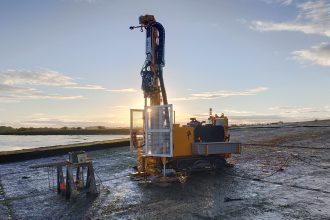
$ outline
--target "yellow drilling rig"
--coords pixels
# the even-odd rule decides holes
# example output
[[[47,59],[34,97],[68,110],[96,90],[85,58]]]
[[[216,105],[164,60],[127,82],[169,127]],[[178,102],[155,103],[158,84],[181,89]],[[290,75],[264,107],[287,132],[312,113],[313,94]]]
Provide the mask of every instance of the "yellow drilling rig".
[[[191,118],[189,123],[181,126],[173,121],[173,105],[168,103],[163,76],[163,68],[165,65],[164,53],[165,45],[165,29],[160,23],[156,21],[154,15],[144,15],[139,17],[139,26],[130,26],[131,30],[138,28],[146,33],[146,60],[140,73],[142,78],[142,88],[144,95],[144,109],[131,109],[130,116],[131,151],[136,151],[138,156],[137,165],[138,173],[148,176],[165,176],[168,170],[179,172],[188,172],[198,170],[206,170],[219,168],[225,164],[225,159],[230,157],[233,154],[240,154],[240,144],[229,142],[230,136],[228,130],[228,118],[222,114],[221,116],[212,113],[211,108],[207,122],[201,122],[196,120],[196,118]]]

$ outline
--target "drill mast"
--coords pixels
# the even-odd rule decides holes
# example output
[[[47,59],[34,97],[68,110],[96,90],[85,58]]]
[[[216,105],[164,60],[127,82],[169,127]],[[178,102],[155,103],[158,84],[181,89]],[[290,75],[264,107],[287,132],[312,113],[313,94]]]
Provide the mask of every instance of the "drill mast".
[[[141,71],[142,83],[142,89],[144,93],[145,102],[145,106],[148,106],[148,98],[150,101],[150,106],[159,105],[163,104],[166,105],[168,104],[167,99],[163,76],[163,68],[165,65],[164,55],[165,43],[165,29],[160,23],[156,21],[153,15],[145,15],[139,17],[139,22],[140,26],[131,26],[129,29],[140,28],[142,32],[144,28],[146,31],[146,59]]]

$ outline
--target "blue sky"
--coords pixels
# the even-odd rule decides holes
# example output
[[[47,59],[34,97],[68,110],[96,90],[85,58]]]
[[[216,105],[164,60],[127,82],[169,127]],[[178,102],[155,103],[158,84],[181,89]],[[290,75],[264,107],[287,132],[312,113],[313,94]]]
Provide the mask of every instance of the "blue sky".
[[[164,76],[169,102],[173,104],[176,111],[177,121],[184,123],[194,116],[201,119],[207,116],[208,108],[212,107],[215,112],[228,114],[231,123],[249,123],[283,121],[298,121],[330,118],[330,41],[330,2],[325,0],[306,1],[284,0],[240,0],[224,1],[208,0],[174,1],[146,0],[60,0],[56,1],[34,0],[27,1],[3,0],[0,4],[0,25],[1,29],[0,44],[0,124],[18,127],[23,126],[51,126],[55,127],[103,125],[108,126],[128,126],[130,108],[143,108],[143,94],[140,88],[141,80],[139,73],[145,58],[145,34],[138,30],[130,31],[129,26],[138,24],[138,17],[143,14],[153,14],[166,29],[165,62]]]

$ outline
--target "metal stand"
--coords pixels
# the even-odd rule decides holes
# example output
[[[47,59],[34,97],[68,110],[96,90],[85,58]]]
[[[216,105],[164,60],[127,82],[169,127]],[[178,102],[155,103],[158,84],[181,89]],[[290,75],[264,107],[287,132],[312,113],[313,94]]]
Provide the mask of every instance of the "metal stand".
[[[57,167],[57,193],[62,195],[69,199],[76,193],[81,192],[92,195],[97,195],[98,193],[96,186],[96,182],[94,173],[93,162],[90,160],[85,162],[79,163],[71,163],[67,161],[58,162],[45,164],[35,165],[30,168],[39,168],[46,167],[48,168],[53,167]],[[64,166],[66,169],[66,175],[64,178],[63,171]],[[86,183],[84,176],[85,176],[84,171],[87,167],[86,179]],[[76,175],[74,175],[74,169],[76,169]]]

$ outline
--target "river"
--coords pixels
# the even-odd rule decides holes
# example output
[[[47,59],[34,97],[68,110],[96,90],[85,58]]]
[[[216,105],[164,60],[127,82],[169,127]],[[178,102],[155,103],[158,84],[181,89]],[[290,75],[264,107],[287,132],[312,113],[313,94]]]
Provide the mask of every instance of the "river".
[[[130,135],[0,135],[0,151],[9,151],[41,147],[50,146],[63,145],[79,143],[82,143],[98,141],[111,140],[115,139],[128,138]]]

